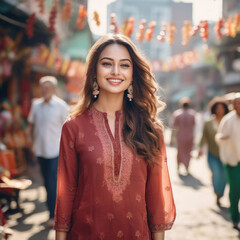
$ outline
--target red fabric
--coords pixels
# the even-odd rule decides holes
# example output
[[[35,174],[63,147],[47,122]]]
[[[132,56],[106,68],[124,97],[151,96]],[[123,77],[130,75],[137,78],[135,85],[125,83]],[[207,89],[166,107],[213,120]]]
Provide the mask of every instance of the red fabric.
[[[134,155],[130,148],[125,145],[122,134],[122,123],[123,121],[122,112],[116,112],[115,131],[115,138],[112,134],[108,124],[106,113],[102,113],[92,107],[80,116],[66,122],[63,127],[60,148],[58,178],[57,201],[55,215],[55,229],[59,231],[64,231],[68,232],[68,240],[117,239],[121,239],[132,240],[137,239],[146,240],[151,239],[151,232],[170,229],[175,219],[175,208],[169,176],[167,164],[165,146],[162,138],[162,156],[159,160],[159,164],[152,167],[148,166],[142,159]]]
[[[177,130],[177,148],[178,152],[177,155],[177,159],[178,163],[183,163],[188,169],[190,163],[191,155],[190,155],[193,145],[194,137],[195,117],[195,111],[191,109],[177,109],[173,114],[173,120],[172,127]]]
[[[5,218],[4,214],[1,208],[1,205],[0,208],[0,226],[4,226],[8,223],[7,222]]]

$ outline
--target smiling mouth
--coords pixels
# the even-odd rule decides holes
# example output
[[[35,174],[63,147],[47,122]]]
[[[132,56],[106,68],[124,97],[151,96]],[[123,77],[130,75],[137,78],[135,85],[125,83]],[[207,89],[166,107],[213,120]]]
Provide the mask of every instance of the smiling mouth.
[[[118,79],[108,78],[107,80],[112,83],[120,83],[124,81],[122,79]]]

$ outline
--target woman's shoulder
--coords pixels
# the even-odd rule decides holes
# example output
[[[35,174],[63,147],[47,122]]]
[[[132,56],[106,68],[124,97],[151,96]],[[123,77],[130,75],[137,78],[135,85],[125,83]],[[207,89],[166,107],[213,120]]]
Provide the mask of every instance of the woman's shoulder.
[[[83,112],[84,113],[78,114],[79,115],[73,117],[69,116],[67,120],[65,121],[64,126],[69,127],[74,127],[86,125],[86,123],[88,123],[90,119],[89,120],[90,116],[89,111],[88,109]]]

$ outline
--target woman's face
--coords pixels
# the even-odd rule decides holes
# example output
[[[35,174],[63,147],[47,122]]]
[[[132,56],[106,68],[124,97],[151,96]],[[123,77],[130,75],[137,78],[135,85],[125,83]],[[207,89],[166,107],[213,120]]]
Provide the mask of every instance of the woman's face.
[[[51,84],[53,83],[48,82],[44,82],[40,87],[41,87],[41,91],[42,95],[45,100],[50,100],[50,99],[54,93],[55,91],[55,87]]]
[[[218,116],[224,116],[225,114],[225,109],[223,105],[224,104],[218,103],[215,110],[215,114]]]
[[[100,88],[100,95],[103,95],[104,93],[121,94],[123,95],[124,91],[128,88],[132,81],[133,69],[132,60],[128,51],[125,47],[119,44],[111,44],[106,47],[101,53],[97,65],[97,82]]]

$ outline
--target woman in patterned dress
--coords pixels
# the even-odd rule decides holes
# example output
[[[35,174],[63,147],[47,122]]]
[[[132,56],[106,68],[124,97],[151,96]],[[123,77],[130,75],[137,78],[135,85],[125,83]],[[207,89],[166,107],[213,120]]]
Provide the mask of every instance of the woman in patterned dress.
[[[86,82],[79,101],[73,110],[70,118],[63,126],[61,139],[58,175],[58,184],[55,220],[56,240],[113,240],[117,239],[126,240],[164,240],[164,231],[171,228],[175,219],[176,213],[168,169],[166,152],[163,135],[163,124],[157,120],[158,109],[163,107],[164,103],[158,100],[155,94],[157,87],[156,82],[145,59],[130,39],[120,34],[107,34],[97,41],[91,49],[87,59],[87,65]]]

